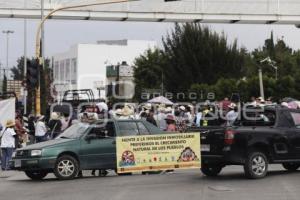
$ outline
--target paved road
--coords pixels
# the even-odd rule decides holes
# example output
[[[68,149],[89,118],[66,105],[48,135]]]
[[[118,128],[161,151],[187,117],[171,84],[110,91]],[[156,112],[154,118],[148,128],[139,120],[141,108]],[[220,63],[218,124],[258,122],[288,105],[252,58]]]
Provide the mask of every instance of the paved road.
[[[48,175],[46,180],[36,182],[28,179],[23,173],[17,172],[10,172],[9,174],[2,174],[0,181],[0,199],[3,200],[49,200],[127,200],[228,200],[299,200],[300,194],[300,171],[292,173],[284,171],[280,165],[271,167],[271,171],[266,179],[256,180],[248,180],[244,178],[242,168],[240,167],[229,167],[225,168],[221,175],[215,178],[209,178],[204,176],[197,170],[192,170],[176,171],[172,174],[147,175],[117,176],[112,172],[106,177],[90,177],[68,181],[59,181],[55,179],[53,175]],[[7,178],[3,178],[5,175],[10,176]],[[87,170],[86,174],[91,173]]]

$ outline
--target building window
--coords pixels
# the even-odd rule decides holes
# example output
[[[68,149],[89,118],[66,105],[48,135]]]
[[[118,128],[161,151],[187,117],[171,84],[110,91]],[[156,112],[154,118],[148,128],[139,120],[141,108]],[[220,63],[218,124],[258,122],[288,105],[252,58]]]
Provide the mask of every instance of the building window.
[[[60,60],[60,68],[59,66],[60,70],[60,79],[59,79],[61,83],[65,81],[65,63],[63,59],[61,62]]]
[[[54,66],[54,70],[53,74],[54,78],[53,76],[54,80],[54,81],[58,81],[59,79],[59,62],[57,61],[55,61]]]
[[[66,71],[65,78],[67,79],[65,79],[68,83],[71,82],[71,73],[70,66],[71,68],[70,63],[70,59],[66,59],[65,62]]]

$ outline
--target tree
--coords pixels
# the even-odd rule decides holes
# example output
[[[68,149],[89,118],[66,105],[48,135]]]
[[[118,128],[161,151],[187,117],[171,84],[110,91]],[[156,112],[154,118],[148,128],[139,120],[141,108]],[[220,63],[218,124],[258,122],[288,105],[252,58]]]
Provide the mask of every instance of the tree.
[[[24,80],[24,58],[23,56],[17,59],[17,66],[15,66],[11,69],[12,77],[13,75],[13,80]],[[29,61],[28,57],[27,60]]]
[[[46,113],[47,103],[51,99],[48,99],[51,98],[50,90],[51,92],[52,75],[52,71],[50,67],[50,59],[45,59],[44,62],[44,68],[40,68],[40,81],[41,101],[41,110],[44,115]],[[23,80],[25,79],[24,74],[24,57],[20,57],[17,61],[17,65],[15,66],[11,69],[12,75],[14,80]],[[27,100],[28,106],[27,105],[29,114],[32,110],[32,105],[33,105],[35,101],[34,96],[35,98],[35,89],[28,86],[27,88],[28,92],[28,96]],[[27,61],[34,62],[35,62],[35,58],[31,58],[31,59],[27,58]]]
[[[134,79],[136,87],[135,92],[135,97],[137,100],[141,100],[141,93],[146,89],[161,89],[164,74],[163,73],[164,58],[162,53],[160,49],[159,51],[157,48],[153,50],[149,49],[142,55],[135,60],[134,64],[135,64],[136,68],[134,68]]]
[[[7,78],[5,74],[4,74],[2,87],[2,91],[3,93],[7,92]]]
[[[166,76],[166,85],[168,90],[172,92],[180,92],[187,91],[191,85],[197,83],[214,84],[221,78],[240,78],[243,74],[244,55],[245,50],[237,48],[237,41],[230,45],[228,44],[227,39],[224,34],[219,35],[215,32],[212,32],[208,27],[204,27],[197,23],[187,23],[183,25],[176,24],[174,30],[167,37],[163,39],[163,43],[164,47],[163,54],[166,60],[164,69]]]
[[[162,82],[162,73],[165,90],[174,94],[179,93],[184,93],[186,94],[191,92],[199,94],[196,100],[206,100],[202,94],[215,93],[216,100],[221,100],[225,96],[229,96],[233,93],[239,92],[243,101],[249,101],[252,96],[258,97],[260,94],[258,74],[258,69],[262,67],[263,73],[263,77],[265,97],[272,97],[276,100],[289,96],[300,99],[300,61],[300,50],[295,51],[286,44],[282,38],[275,40],[272,31],[270,37],[266,39],[263,46],[249,52],[244,48],[239,48],[236,40],[232,44],[228,44],[225,34],[218,34],[208,29],[209,28],[196,23],[188,23],[182,25],[176,24],[174,30],[163,39],[163,50],[149,51],[140,57],[136,59],[135,80],[138,95],[144,88],[152,88],[159,89]],[[261,63],[259,62],[269,56],[276,64],[278,71],[278,80],[275,79],[275,68],[268,63]],[[176,99],[178,100],[193,101],[190,99]]]

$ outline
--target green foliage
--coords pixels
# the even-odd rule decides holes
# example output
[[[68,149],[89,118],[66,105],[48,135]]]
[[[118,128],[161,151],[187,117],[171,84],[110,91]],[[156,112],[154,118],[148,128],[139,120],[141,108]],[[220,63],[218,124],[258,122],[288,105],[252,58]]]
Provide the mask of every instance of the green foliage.
[[[2,87],[2,91],[3,93],[7,92],[7,78],[5,74],[4,73]]]
[[[164,70],[166,75],[166,86],[168,90],[175,93],[178,92],[183,92],[188,90],[192,84],[199,83],[214,84],[221,78],[239,78],[243,71],[242,67],[244,63],[244,50],[237,47],[237,43],[236,40],[233,44],[228,45],[227,39],[224,34],[220,35],[215,32],[210,31],[208,27],[204,27],[196,23],[187,23],[183,25],[176,24],[173,32],[163,39],[164,48],[163,53],[165,60]]]
[[[40,70],[40,80],[41,100],[41,108],[42,114],[46,114],[47,103],[50,99],[51,97],[50,91],[51,91],[50,85],[52,82],[52,71],[50,67],[50,61],[49,59],[45,59],[44,64],[44,68]],[[15,66],[11,69],[12,75],[14,80],[23,80],[25,79],[24,74],[24,57],[22,57],[17,60],[17,65]],[[27,104],[28,112],[34,111],[33,107],[35,100],[34,98],[35,94],[35,90],[32,88],[26,88],[28,89],[28,93]],[[31,62],[35,60],[35,58],[28,59],[26,60],[31,61]]]
[[[164,77],[164,73],[163,68],[164,64],[164,58],[161,51],[158,49],[153,49],[155,50],[148,49],[146,52],[135,60],[135,66],[137,66],[134,70],[134,78],[136,86],[135,91],[136,96],[134,97],[139,101],[141,96],[140,96],[144,89],[159,89],[161,88]]]
[[[11,67],[11,71],[13,78],[13,80],[24,80],[24,56],[23,56],[19,58],[18,58],[17,62],[17,66],[14,66],[12,69]],[[28,57],[27,60],[29,60]]]
[[[208,93],[215,93],[216,100],[223,99],[225,96],[230,97],[232,93],[239,93],[241,97],[242,101],[249,101],[252,96],[256,97],[260,96],[258,73],[258,69],[261,68],[263,72],[263,78],[265,97],[272,97],[277,101],[284,97],[290,96],[295,98],[300,99],[300,62],[300,50],[294,51],[286,45],[282,38],[274,42],[273,33],[272,31],[270,38],[266,39],[263,47],[258,48],[251,52],[247,52],[246,48],[238,48],[236,40],[232,44],[228,44],[227,39],[223,34],[220,35],[214,32],[210,31],[208,27],[193,23],[189,23],[182,25],[176,24],[174,29],[167,37],[163,38],[163,50],[148,51],[142,56],[136,59],[135,80],[137,87],[137,94],[139,95],[143,88],[160,88],[162,70],[164,75],[164,84],[168,92],[176,93],[183,92],[187,95],[192,92],[197,94],[198,101],[202,101],[206,99]],[[268,63],[261,63],[267,56],[277,63],[273,66]],[[274,66],[278,68],[278,80],[276,80],[276,75]],[[190,99],[183,99],[187,101]]]

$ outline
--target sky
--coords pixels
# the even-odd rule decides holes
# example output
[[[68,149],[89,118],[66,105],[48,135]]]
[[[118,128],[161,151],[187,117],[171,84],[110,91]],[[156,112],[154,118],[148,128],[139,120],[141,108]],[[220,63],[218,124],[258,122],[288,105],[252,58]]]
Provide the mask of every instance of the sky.
[[[45,52],[46,56],[50,57],[57,53],[64,52],[68,50],[73,45],[79,43],[94,43],[99,40],[129,39],[138,40],[152,40],[157,41],[158,45],[161,46],[162,37],[172,30],[174,23],[144,22],[114,22],[92,21],[76,21],[48,20],[45,25]],[[300,30],[293,25],[253,25],[247,24],[243,25],[237,24],[204,24],[219,33],[224,32],[227,36],[230,42],[237,38],[239,46],[243,46],[250,50],[260,47],[264,44],[264,40],[270,36],[270,32],[273,30],[275,39],[283,37],[286,43],[295,50],[300,49]],[[1,32],[4,30],[13,30],[14,32],[9,39],[9,68],[16,65],[16,60],[24,54],[24,19],[0,19],[0,61],[2,67],[6,67],[6,36]],[[35,35],[37,27],[37,20],[27,20],[27,53],[30,57],[34,56],[35,39]]]

